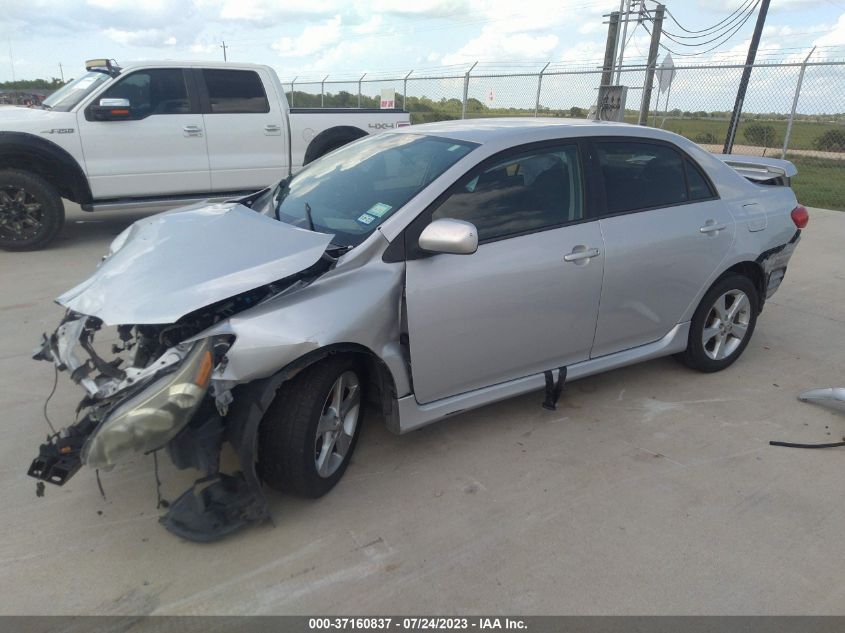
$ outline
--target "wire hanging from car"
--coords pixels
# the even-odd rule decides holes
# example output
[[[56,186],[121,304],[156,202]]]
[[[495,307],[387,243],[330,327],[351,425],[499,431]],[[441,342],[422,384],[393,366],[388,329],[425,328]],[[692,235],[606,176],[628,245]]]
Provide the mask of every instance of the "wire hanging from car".
[[[57,388],[58,376],[58,368],[54,363],[54,380],[52,388],[43,405],[43,414],[46,422],[51,431],[53,436],[59,435],[58,434],[48,415],[48,405],[54,394]]]
[[[156,485],[157,504],[155,509],[168,508],[170,504],[167,500],[162,497],[161,492],[161,483],[159,475],[159,470],[157,456],[157,450],[152,452],[154,463],[154,473]]]
[[[96,483],[97,481],[98,488],[101,495],[104,501],[107,500],[105,492],[101,482],[99,471],[99,469],[95,469]]]

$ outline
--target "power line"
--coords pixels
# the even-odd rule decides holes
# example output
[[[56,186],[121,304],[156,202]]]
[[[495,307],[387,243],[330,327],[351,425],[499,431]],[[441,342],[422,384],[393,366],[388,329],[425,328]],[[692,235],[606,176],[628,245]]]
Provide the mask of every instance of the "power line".
[[[704,45],[718,39],[724,34],[731,30],[738,22],[742,22],[752,13],[759,2],[754,2],[754,0],[748,0],[748,4],[743,12],[734,14],[730,21],[724,23],[719,29],[696,35],[684,35],[668,31],[664,31],[670,39],[680,44],[688,46]],[[688,43],[680,41],[682,40],[696,40],[711,37],[709,41],[698,43]]]
[[[727,34],[719,37],[720,41],[713,46],[704,50],[688,53],[683,53],[675,50],[666,45],[661,42],[659,46],[674,55],[682,57],[693,57],[703,55],[713,51],[725,44],[739,31],[753,14],[753,12],[749,12],[742,21],[738,24]],[[652,33],[643,22],[643,28],[650,34]],[[653,19],[650,14],[646,12],[647,17],[653,21]],[[713,40],[708,42],[699,44],[703,45],[711,43]],[[760,0],[756,0],[755,7],[759,4]]]
[[[707,45],[719,40],[724,40],[714,48],[717,48],[741,28],[750,18],[761,0],[757,0],[745,14],[738,17],[741,21],[731,24],[728,30],[721,32],[713,38],[703,42],[691,43],[684,42],[676,38],[672,33],[664,31],[663,33],[672,41],[682,46],[690,48],[694,48]]]
[[[711,26],[704,29],[694,30],[688,29],[682,25],[668,9],[666,10],[666,14],[670,16],[671,20],[682,30],[687,33],[693,34],[704,33],[714,30],[748,7],[754,0],[743,0],[743,3],[735,11],[719,22]]]

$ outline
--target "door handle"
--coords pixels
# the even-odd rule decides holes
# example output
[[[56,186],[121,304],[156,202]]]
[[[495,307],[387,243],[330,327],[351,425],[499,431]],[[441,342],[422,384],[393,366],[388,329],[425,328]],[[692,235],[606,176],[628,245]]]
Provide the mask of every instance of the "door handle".
[[[197,125],[187,125],[183,127],[183,132],[184,136],[189,137],[202,137],[203,133],[201,127]]]
[[[699,231],[703,234],[713,234],[725,229],[727,225],[723,223],[717,223],[713,220],[708,220],[704,226],[700,227]]]
[[[281,133],[281,126],[274,124],[265,125],[264,130],[266,135],[277,135]]]
[[[578,262],[599,256],[600,252],[598,248],[586,248],[585,246],[579,245],[574,248],[572,252],[564,256],[564,261],[569,262]]]

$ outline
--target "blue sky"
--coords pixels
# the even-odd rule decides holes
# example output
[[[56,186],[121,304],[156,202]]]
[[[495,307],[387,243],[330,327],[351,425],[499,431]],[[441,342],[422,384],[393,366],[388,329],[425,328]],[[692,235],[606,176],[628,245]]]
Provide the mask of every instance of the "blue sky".
[[[7,42],[0,42],[0,81],[12,79],[12,59],[16,78],[59,76],[59,63],[63,63],[65,77],[78,76],[86,58],[107,56],[118,59],[221,59],[220,40],[227,41],[229,59],[273,65],[283,78],[335,76],[415,69],[419,72],[446,65],[464,66],[476,61],[512,69],[546,60],[591,65],[602,57],[606,28],[601,15],[619,7],[619,0],[525,0],[369,0],[145,0],[1,0],[0,30]],[[802,59],[811,45],[819,45],[818,58],[845,58],[845,0],[773,0],[761,48],[761,57]],[[716,23],[742,4],[741,0],[668,0],[667,5],[679,23],[690,29],[701,29]],[[697,59],[743,59],[753,25],[753,18],[722,49]],[[633,36],[626,57],[632,61],[642,58],[648,47],[647,35],[641,27]]]

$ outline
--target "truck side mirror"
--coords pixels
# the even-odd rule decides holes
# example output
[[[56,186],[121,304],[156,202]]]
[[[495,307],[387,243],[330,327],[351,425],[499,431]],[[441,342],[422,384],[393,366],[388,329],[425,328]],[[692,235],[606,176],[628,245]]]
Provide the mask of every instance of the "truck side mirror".
[[[131,118],[131,105],[129,100],[124,98],[101,98],[97,104],[91,106],[90,110],[92,115],[95,120],[123,120]]]

